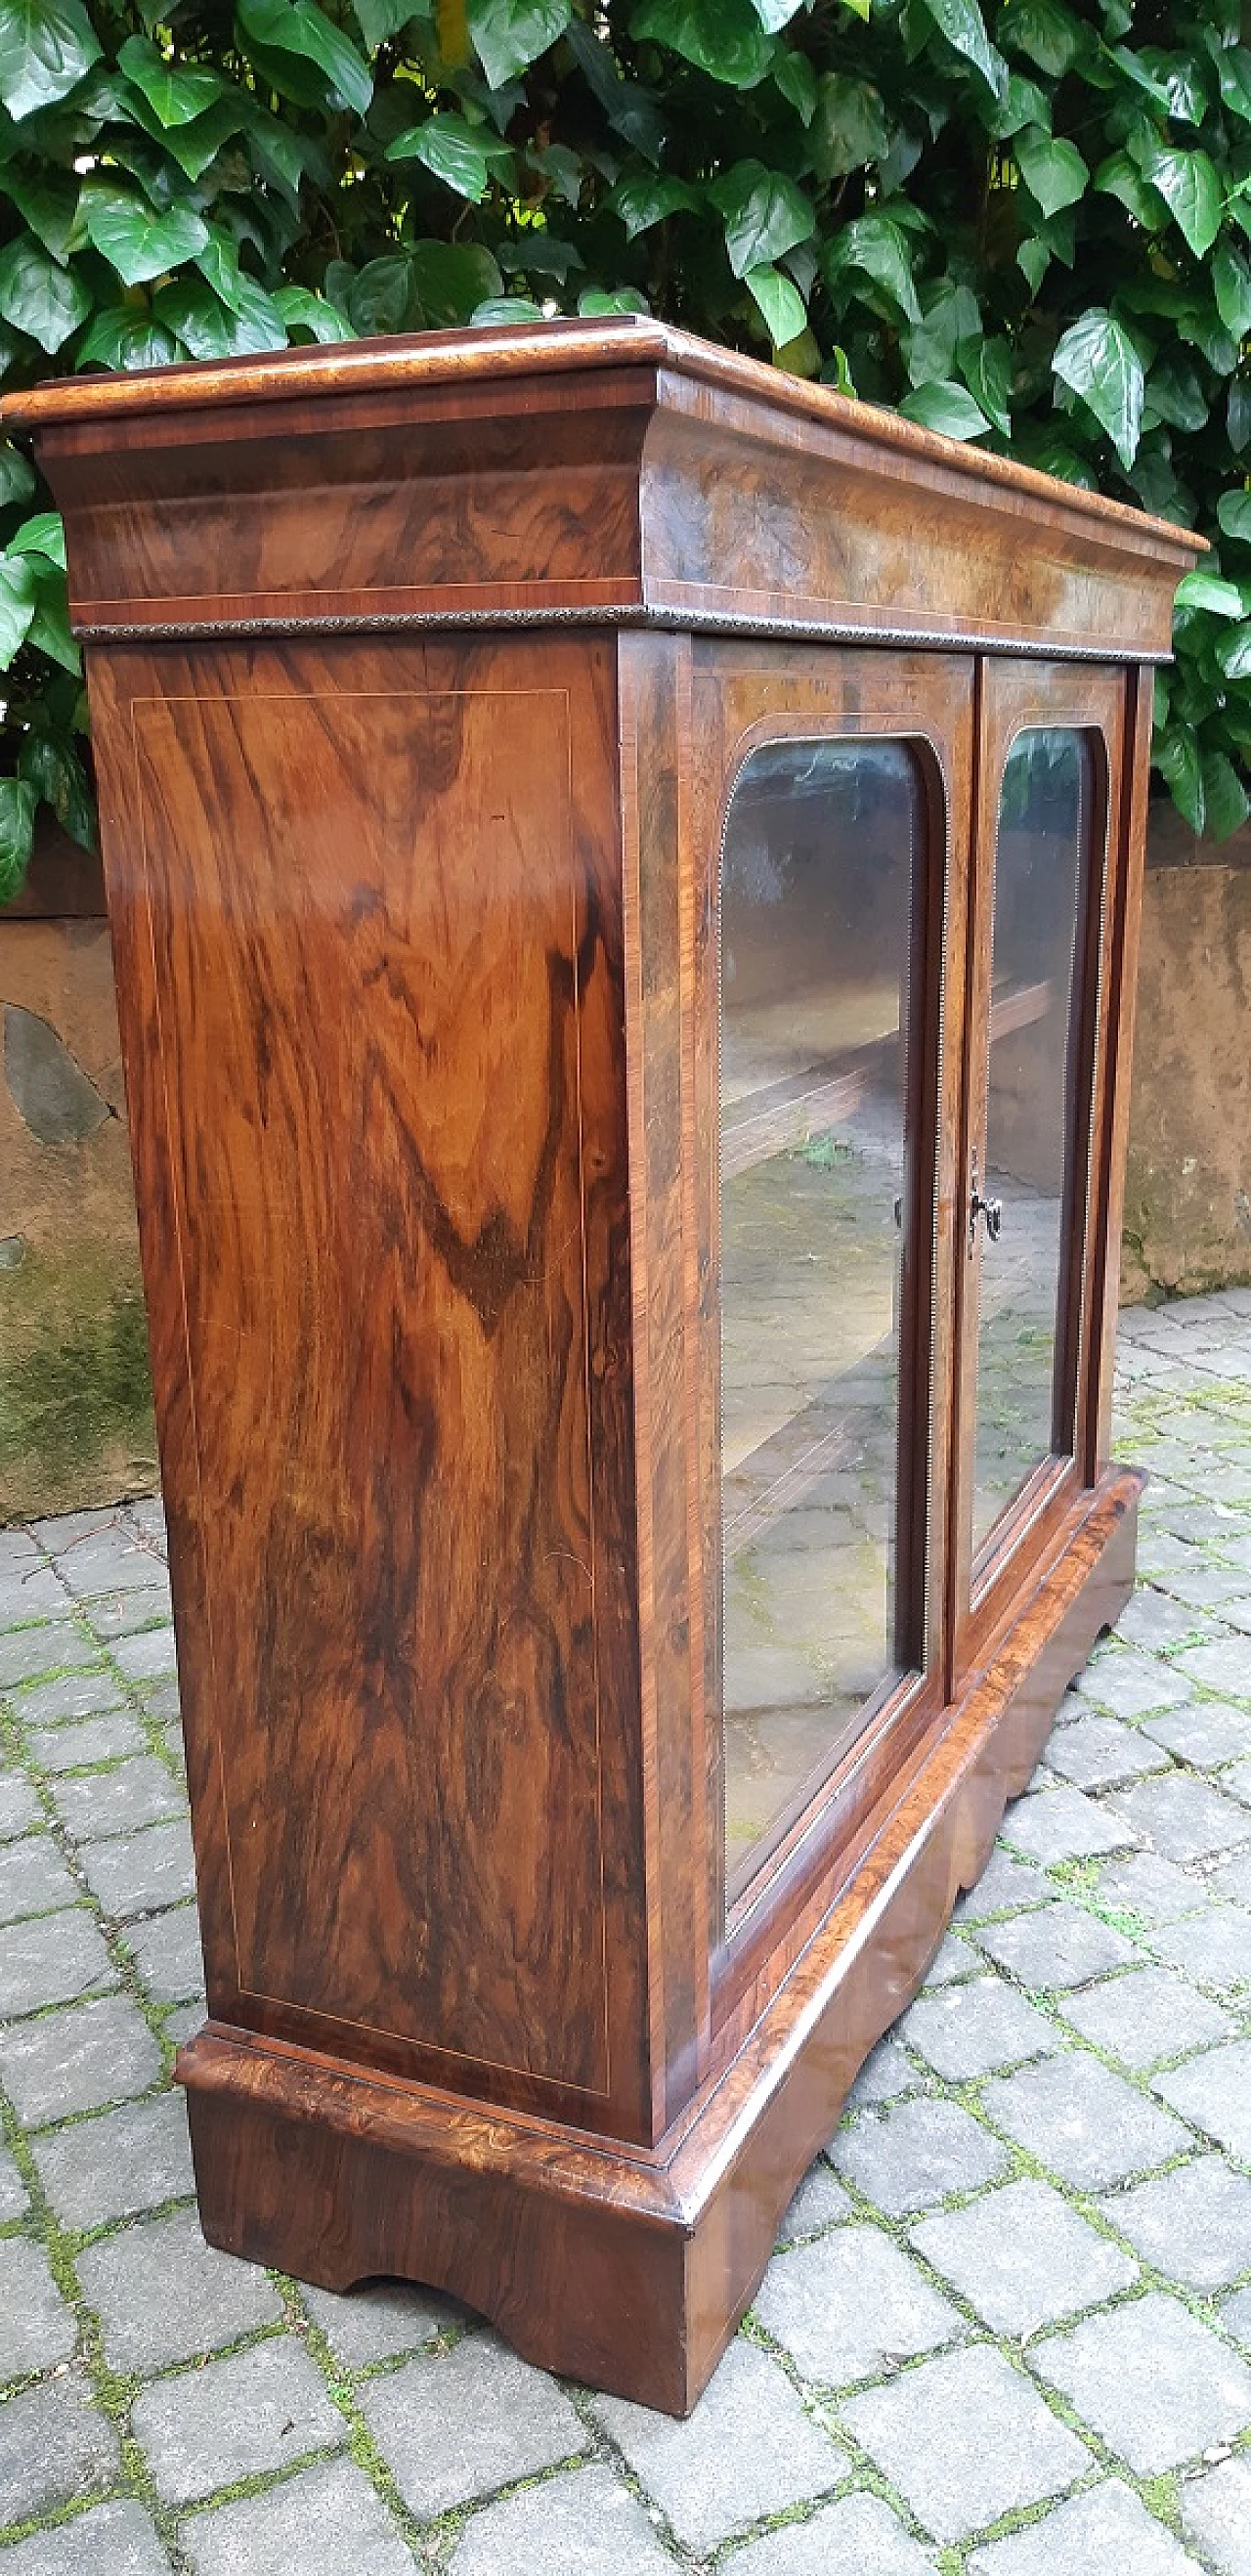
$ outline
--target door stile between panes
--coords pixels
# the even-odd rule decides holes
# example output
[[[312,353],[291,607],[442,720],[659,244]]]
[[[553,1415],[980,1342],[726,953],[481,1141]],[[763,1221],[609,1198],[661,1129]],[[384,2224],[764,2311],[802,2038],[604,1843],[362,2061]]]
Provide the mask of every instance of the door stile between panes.
[[[1101,1140],[1108,1075],[1106,1009],[1114,942],[1125,712],[1125,673],[1114,666],[1009,662],[986,657],[979,662],[976,779],[970,888],[968,990],[956,1269],[955,1414],[949,1552],[952,1697],[986,1655],[1032,1565],[1043,1558],[1082,1486],[1090,1458],[1089,1412],[1099,1330],[1093,1311],[1097,1285],[1087,1253],[1096,1227],[1092,1203],[1105,1165]],[[1029,1211],[1028,1195],[1001,1202],[1003,1152],[994,1132],[1004,1086],[994,1084],[991,1061],[999,1047],[1026,1043],[1029,1018],[1047,981],[1042,957],[1034,987],[1021,975],[996,978],[996,896],[1003,799],[1037,750],[1062,768],[1071,748],[1082,784],[1078,804],[1082,841],[1077,863],[1066,1053],[1044,1046],[1039,1096],[1063,1068],[1068,1126],[1060,1191],[1051,1381],[1056,1410],[1051,1439],[1039,1441],[1028,1470],[992,1511],[983,1493],[977,1529],[980,1409],[995,1400],[986,1382],[987,1327]],[[1035,864],[1035,876],[1057,896],[1064,854],[1057,844],[1052,869]],[[1023,1344],[1039,1333],[1026,1308],[1019,1317]]]
[[[716,1947],[714,2029],[753,1981],[783,1973],[803,1929],[793,1930],[785,1959],[776,1956],[780,1914],[793,1923],[808,1889],[828,1904],[831,1879],[893,1773],[939,1716],[946,1659],[943,1490],[947,1476],[953,1351],[950,1287],[958,1176],[957,1138],[972,728],[972,658],[878,652],[768,650],[710,645],[697,652],[694,673],[690,827],[706,853],[702,919],[687,947],[699,979],[687,1025],[696,1033],[687,1068],[693,1095],[687,1129],[697,1138],[697,1247],[691,1273],[703,1288],[694,1320],[701,1345],[695,1380],[700,1419],[693,1448],[701,1463],[699,1526],[702,1560],[703,1675],[714,1755],[720,1754],[725,1664],[722,1619],[720,1259],[718,881],[722,836],[734,782],[766,743],[846,740],[914,746],[926,783],[916,884],[922,909],[908,961],[911,1071],[921,1096],[910,1099],[910,1188],[926,1196],[924,1259],[912,1239],[905,1344],[900,1351],[899,1492],[915,1498],[900,1552],[905,1581],[911,1552],[918,1618],[914,1670],[871,1698],[869,1723],[820,1777],[813,1777],[725,1919],[721,1765],[714,1759],[709,1785],[709,1914]],[[953,954],[961,963],[955,976],[943,964]]]

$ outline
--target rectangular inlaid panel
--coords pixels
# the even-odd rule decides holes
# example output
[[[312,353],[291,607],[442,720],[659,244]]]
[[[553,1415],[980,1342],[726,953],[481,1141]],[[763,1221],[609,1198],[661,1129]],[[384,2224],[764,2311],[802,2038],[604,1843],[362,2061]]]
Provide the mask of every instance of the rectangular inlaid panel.
[[[587,903],[573,823],[569,705],[561,688],[300,689],[270,652],[252,689],[133,703],[135,765],[172,1164],[238,1982],[242,1995],[592,2091],[608,2089],[579,1051]]]

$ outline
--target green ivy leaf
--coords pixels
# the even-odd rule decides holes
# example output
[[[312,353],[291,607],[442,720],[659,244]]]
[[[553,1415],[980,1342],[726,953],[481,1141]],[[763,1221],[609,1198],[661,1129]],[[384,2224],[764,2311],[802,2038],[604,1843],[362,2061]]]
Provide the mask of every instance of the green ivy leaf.
[[[816,73],[807,55],[791,48],[778,47],[773,58],[772,75],[775,86],[795,109],[805,127],[811,126],[818,102],[818,82]],[[850,5],[850,0],[844,0],[844,5]]]
[[[1115,197],[1146,231],[1161,230],[1168,220],[1168,209],[1158,192],[1150,186],[1127,153],[1119,151],[1103,161],[1094,174],[1093,185],[1096,191]]]
[[[1224,618],[1242,619],[1244,607],[1242,592],[1238,586],[1201,567],[1186,574],[1178,584],[1174,604],[1176,609],[1199,609]]]
[[[1240,542],[1251,544],[1251,491],[1240,489],[1222,495],[1217,506],[1218,523],[1223,533]]]
[[[608,290],[589,288],[579,295],[577,309],[580,317],[603,317],[621,314],[647,314],[650,309],[644,296],[636,289],[627,286]]]
[[[709,197],[724,217],[726,249],[734,275],[744,279],[750,270],[772,263],[816,232],[816,218],[812,206],[794,180],[753,160],[739,163],[709,187]]]
[[[1082,199],[1091,176],[1087,164],[1075,145],[1065,139],[1052,137],[1036,126],[1028,126],[1015,137],[1014,152],[1021,175],[1047,218]]]
[[[110,369],[143,370],[173,363],[186,354],[170,331],[147,311],[126,305],[103,309],[94,316],[78,352],[75,365],[80,369],[97,364]]]
[[[631,35],[638,41],[649,39],[662,43],[714,79],[729,86],[744,89],[755,87],[769,72],[776,40],[766,33],[750,0],[645,0],[631,22]]]
[[[0,509],[24,501],[36,491],[36,477],[26,457],[7,440],[0,440]]]
[[[0,98],[12,119],[19,121],[68,95],[94,63],[101,59],[101,47],[81,0],[0,0]]]
[[[37,798],[47,803],[70,836],[86,849],[95,849],[96,838],[93,806],[85,772],[71,744],[42,731],[30,731],[23,745],[18,761],[18,777],[30,786]]]
[[[77,273],[53,260],[30,233],[23,233],[0,253],[0,316],[53,355],[91,311],[91,293]]]
[[[373,95],[373,83],[366,63],[342,31],[310,0],[238,0],[238,17],[245,41],[253,39],[267,50],[310,61],[326,76],[336,94],[360,117],[368,111]]]
[[[91,176],[83,183],[82,214],[91,243],[105,257],[127,286],[134,286],[169,272],[204,249],[209,238],[208,229],[190,205],[174,204],[164,215],[157,215],[143,198],[103,176]]]
[[[1199,754],[1192,728],[1185,724],[1169,725],[1156,751],[1156,763],[1170,788],[1174,802],[1183,818],[1198,835],[1203,833],[1205,819],[1205,794]]]
[[[1140,164],[1142,174],[1162,195],[1196,259],[1204,257],[1217,237],[1221,224],[1222,192],[1215,168],[1206,151],[1189,152],[1158,143],[1144,152]]]
[[[571,0],[469,0],[466,14],[469,31],[489,84],[496,89],[521,73],[563,35],[572,14]]]
[[[1075,15],[1056,0],[1014,0],[998,24],[1002,43],[1026,55],[1053,80],[1060,80],[1073,68],[1085,44],[1085,32]]]
[[[921,318],[905,233],[894,219],[883,214],[872,214],[854,219],[835,238],[824,258],[823,269],[827,284],[834,285],[848,269],[858,269],[875,282],[909,322],[916,324]]]
[[[1192,433],[1204,427],[1209,415],[1209,405],[1195,365],[1179,350],[1170,350],[1152,367],[1146,384],[1146,403],[1162,421],[1186,433]]]
[[[416,0],[352,0],[353,8],[362,32],[367,52],[372,55],[384,43],[397,36],[417,13]]]
[[[387,254],[367,263],[353,282],[348,295],[348,317],[355,331],[362,336],[393,335],[410,327],[410,309],[414,291],[414,279],[410,259],[405,254]]]
[[[543,320],[542,306],[524,297],[511,296],[485,300],[470,317],[472,327],[531,324]]]
[[[34,569],[28,561],[10,558],[7,554],[0,556],[0,670],[7,670],[28,633],[34,616],[37,597]]]
[[[631,240],[678,211],[698,211],[701,201],[698,192],[687,183],[673,176],[663,176],[650,169],[633,172],[619,180],[606,201],[624,224],[627,240]]]
[[[806,308],[796,286],[780,271],[767,262],[748,268],[743,279],[767,326],[775,349],[785,348],[802,334],[807,324]]]
[[[454,192],[478,204],[486,195],[492,176],[511,173],[514,157],[512,150],[484,127],[471,125],[465,118],[452,112],[438,112],[418,126],[403,131],[388,147],[386,157],[390,162],[416,158]]]
[[[65,576],[58,567],[35,556],[30,558],[35,578],[35,610],[27,638],[30,644],[75,674],[81,670],[81,650],[70,632]]]
[[[967,441],[988,434],[991,424],[985,413],[964,386],[953,380],[923,384],[905,396],[899,406],[902,415],[926,428],[961,441]]]
[[[754,7],[761,23],[767,32],[773,33],[781,30],[797,15],[800,8],[808,5],[808,0],[753,0]]]
[[[1251,802],[1233,764],[1225,753],[1217,751],[1204,756],[1201,763],[1205,810],[1205,829],[1209,837],[1219,843],[1241,827],[1251,813]]]
[[[818,84],[817,107],[812,129],[813,164],[818,178],[826,182],[883,159],[889,149],[891,137],[881,92],[869,82],[830,72]]]
[[[31,554],[39,555],[55,564],[64,573],[66,569],[66,551],[63,521],[57,512],[42,512],[23,522],[8,541],[7,552],[10,557]]]
[[[1008,342],[1001,338],[976,338],[961,342],[959,354],[961,372],[975,400],[1004,438],[1011,436],[1010,398],[1012,385],[1012,354]]]
[[[13,777],[0,778],[0,904],[10,902],[20,889],[31,857],[36,800],[33,788],[26,782]]]
[[[1055,350],[1051,364],[1055,375],[1083,400],[1107,433],[1127,471],[1137,450],[1144,395],[1144,378],[1141,359],[1125,327],[1104,309],[1091,308],[1064,333]]]
[[[9,169],[0,169],[0,187],[25,218],[28,226],[61,265],[67,264],[72,251],[81,248],[86,237],[78,218],[79,188],[77,182],[61,178],[59,173],[33,179]]]
[[[1240,341],[1251,331],[1251,266],[1244,255],[1231,243],[1223,240],[1217,244],[1212,263],[1213,291],[1222,323],[1234,339]]]
[[[351,340],[353,336],[350,327],[337,308],[324,297],[297,285],[277,288],[271,300],[289,336],[298,332],[306,333],[311,341],[319,343],[337,343]]]
[[[416,242],[409,255],[412,278],[424,320],[432,327],[450,327],[466,321],[483,302],[504,297],[504,281],[496,261],[485,245],[429,239]]]
[[[124,42],[117,56],[119,67],[143,94],[164,128],[189,124],[219,102],[226,86],[218,73],[205,67],[179,64],[163,56],[148,39],[133,35]]]
[[[918,0],[946,40],[978,73],[996,100],[1006,97],[1009,73],[1007,63],[989,39],[977,0]]]
[[[1224,676],[1233,683],[1251,677],[1251,621],[1245,621],[1219,638],[1216,647],[1216,657]]]
[[[1217,66],[1222,100],[1231,113],[1244,122],[1251,123],[1251,53],[1241,44],[1220,50]]]
[[[1011,72],[1004,97],[991,112],[989,129],[996,139],[1009,139],[1027,125],[1036,125],[1048,132],[1051,122],[1051,103],[1047,94],[1035,83],[1017,72]]]

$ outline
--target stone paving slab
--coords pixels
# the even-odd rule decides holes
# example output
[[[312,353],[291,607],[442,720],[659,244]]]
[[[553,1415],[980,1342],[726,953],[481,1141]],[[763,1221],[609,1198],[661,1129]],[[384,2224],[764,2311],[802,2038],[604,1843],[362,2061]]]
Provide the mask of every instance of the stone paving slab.
[[[168,2090],[172,2046],[203,2018],[203,1971],[190,1886],[185,1791],[159,1507],[125,1507],[0,1535],[0,1915],[0,2113],[0,2389],[0,2576],[666,2576],[1251,2576],[1251,1644],[1241,1624],[1251,1589],[1251,1292],[1130,1319],[1118,1417],[1123,1454],[1153,1463],[1134,1601],[1065,1702],[1043,1764],[931,1966],[921,1995],[864,2064],[833,2138],[798,2190],[746,2325],[686,2426],[589,2396],[535,2372],[455,2304],[417,2286],[380,2284],[344,2297],[285,2284],[205,2247],[195,2213],[181,2099]]]

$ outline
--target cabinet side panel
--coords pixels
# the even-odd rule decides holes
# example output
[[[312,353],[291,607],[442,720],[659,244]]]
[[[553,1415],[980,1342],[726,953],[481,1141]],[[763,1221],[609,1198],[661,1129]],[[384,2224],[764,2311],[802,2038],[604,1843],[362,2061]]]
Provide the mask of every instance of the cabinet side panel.
[[[589,1385],[615,1366],[601,1269],[614,1239],[614,979],[595,878],[614,809],[606,741],[572,645],[548,668],[514,648],[343,644],[116,659],[104,698],[106,843],[158,1341],[171,1511],[195,1541],[176,1547],[174,1572],[214,2011],[408,2070],[437,2055],[442,2081],[522,2096],[574,2091],[591,2121],[638,2092],[637,2038],[614,2067],[612,2030],[636,2026],[623,1747],[603,1756]],[[609,1908],[624,1990],[625,2011],[609,2012]],[[181,1281],[183,1351],[178,1351],[171,1266]]]

